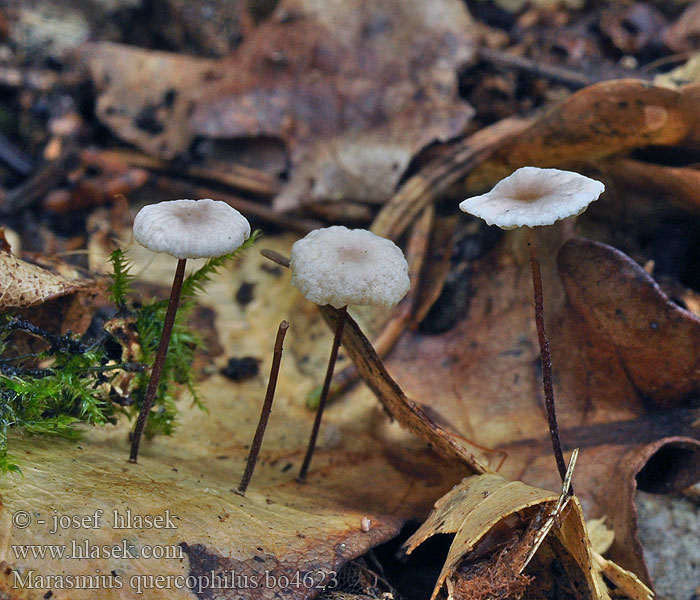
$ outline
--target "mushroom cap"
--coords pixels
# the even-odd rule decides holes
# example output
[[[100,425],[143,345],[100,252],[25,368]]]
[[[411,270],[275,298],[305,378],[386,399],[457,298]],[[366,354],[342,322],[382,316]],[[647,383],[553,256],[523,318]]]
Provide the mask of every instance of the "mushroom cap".
[[[601,182],[574,172],[555,169],[545,169],[527,166],[519,169],[496,184],[490,192],[464,200],[459,206],[461,210],[483,219],[490,225],[496,225],[504,229],[512,229],[523,226],[533,227],[552,224],[558,220],[582,213],[592,201],[597,200],[605,188]]]
[[[241,246],[250,235],[250,226],[246,218],[225,202],[208,199],[195,200],[181,199],[182,200],[167,201],[145,206],[136,215],[133,226],[133,235],[137,242],[155,252],[164,252],[179,259],[192,258],[217,257],[232,252]]]
[[[391,241],[363,229],[349,229],[343,226],[332,226],[313,231],[292,245],[290,264],[292,271],[292,284],[308,299],[320,305],[330,304],[336,308],[352,305],[394,306],[405,296],[409,289],[408,265],[400,248]]]

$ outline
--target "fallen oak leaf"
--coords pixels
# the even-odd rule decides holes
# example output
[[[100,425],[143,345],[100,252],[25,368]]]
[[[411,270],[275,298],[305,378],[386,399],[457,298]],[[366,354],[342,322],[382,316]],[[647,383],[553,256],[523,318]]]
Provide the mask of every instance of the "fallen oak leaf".
[[[0,312],[29,308],[79,291],[83,291],[93,282],[73,281],[32,264],[18,258],[6,250],[0,250]]]
[[[516,133],[497,147],[490,157],[470,173],[466,184],[470,190],[483,189],[522,166],[556,167],[584,163],[596,163],[605,158],[635,149],[655,146],[698,145],[700,138],[695,125],[700,117],[700,84],[688,85],[673,90],[631,78],[598,83],[578,91],[548,110],[524,131]]]
[[[137,146],[147,153],[161,158],[172,159],[189,147],[194,135],[188,124],[189,115],[205,84],[218,77],[221,73],[218,61],[106,42],[84,44],[76,51],[76,59],[86,62],[92,79],[98,91],[96,110],[97,117],[119,137]]]
[[[584,319],[591,330],[605,337],[613,344],[628,376],[644,399],[660,409],[677,406],[690,397],[700,394],[700,319],[672,302],[661,290],[656,282],[638,265],[621,252],[607,245],[582,238],[573,238],[564,243],[558,253],[559,274],[568,299],[575,311]]]

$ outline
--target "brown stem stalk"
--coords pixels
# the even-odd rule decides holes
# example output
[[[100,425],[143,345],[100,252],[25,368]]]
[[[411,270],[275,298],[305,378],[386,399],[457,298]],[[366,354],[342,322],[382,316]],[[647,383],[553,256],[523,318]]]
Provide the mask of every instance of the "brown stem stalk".
[[[553,450],[561,480],[564,482],[567,469],[562,450],[556,416],[553,385],[551,354],[544,324],[544,311],[542,281],[535,243],[531,239],[528,244],[534,291],[535,317],[541,356],[543,385],[544,389],[546,410],[548,419],[549,429]],[[573,494],[573,488],[570,488],[570,493]]]
[[[132,440],[129,462],[137,463],[140,442],[145,428],[148,416],[152,407],[160,380],[166,357],[176,313],[179,303],[181,290],[184,278],[186,259],[179,259],[171,290],[170,298],[165,317],[162,335],[152,369],[151,375],[142,407],[138,417]]]
[[[271,412],[282,356],[284,339],[289,326],[289,322],[283,320],[280,324],[278,330],[274,348],[273,359],[266,393],[259,421],[249,454],[243,476],[237,490],[237,494],[244,495],[252,477],[257,461],[261,447],[265,431]]]
[[[338,310],[338,318],[332,347],[322,391],[306,455],[298,476],[297,480],[302,483],[306,482],[307,473],[314,451],[320,427],[322,417],[327,401],[333,374],[347,314],[347,305]]]

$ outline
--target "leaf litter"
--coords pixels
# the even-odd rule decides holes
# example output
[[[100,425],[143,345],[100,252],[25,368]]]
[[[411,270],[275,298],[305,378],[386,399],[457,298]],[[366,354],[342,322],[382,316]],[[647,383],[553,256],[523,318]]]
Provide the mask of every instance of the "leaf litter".
[[[565,415],[564,440],[583,449],[576,476],[581,502],[589,515],[607,515],[616,535],[611,548],[614,559],[649,580],[636,537],[636,517],[632,500],[636,486],[657,491],[676,490],[698,479],[696,383],[697,318],[672,304],[640,267],[620,252],[601,244],[570,237],[570,231],[551,232],[548,272],[547,317],[555,347],[555,370],[560,372],[557,391]],[[500,475],[556,489],[553,467],[543,442],[536,355],[519,258],[506,238],[492,251],[469,261],[469,293],[455,328],[435,337],[419,331],[408,331],[401,339],[385,370],[369,350],[359,327],[352,328],[347,345],[376,393],[401,420],[449,457],[466,462],[467,469],[440,467],[450,472],[438,487],[447,487],[469,470],[484,473],[470,478],[491,477],[489,462],[503,458],[487,449],[508,453]],[[409,180],[385,206],[373,229],[398,238],[433,201],[451,193],[473,171],[466,184],[472,190],[484,187],[512,169],[527,164],[570,166],[600,171],[613,180],[638,184],[645,174],[650,187],[674,191],[663,196],[684,210],[697,211],[697,204],[692,192],[697,171],[694,165],[676,167],[647,161],[659,147],[692,152],[698,141],[693,128],[697,114],[697,86],[678,86],[666,91],[645,82],[629,80],[602,83],[586,88],[546,111],[541,117],[506,121],[435,153],[438,159]],[[284,200],[291,208],[301,196],[319,199],[361,198],[377,203],[391,196],[408,162],[427,142],[399,139],[403,146],[398,153],[386,155],[400,158],[399,174],[382,180],[387,171],[379,171],[381,186],[367,186],[355,176],[363,168],[357,164],[355,148],[363,145],[384,149],[382,136],[396,126],[400,132],[407,123],[415,123],[402,114],[391,124],[348,132],[341,138],[333,132],[312,148],[322,157],[318,162],[302,151],[295,154],[307,163],[294,162],[299,179],[290,183],[292,201]],[[140,100],[123,111],[133,123],[135,118],[141,125],[134,138],[124,133],[131,124],[113,125],[116,132],[160,157],[181,151],[191,143],[192,134],[183,123],[183,109],[173,114],[162,101],[169,90],[167,80],[163,97]],[[180,463],[167,459],[165,449],[183,463],[196,498],[207,504],[191,479],[208,475],[207,483],[219,477],[220,471],[205,462],[187,462],[187,452],[204,459],[230,433],[224,424],[216,423],[216,443],[193,437],[193,448],[171,444],[171,440],[156,440],[152,445],[160,486],[153,488],[174,500],[178,494],[167,488],[174,483],[162,474]],[[424,446],[386,423],[381,414],[371,409],[374,425],[364,432],[371,440],[424,457]],[[227,347],[233,342],[244,347],[250,355],[263,356],[258,350],[272,341],[260,337],[255,348],[240,338],[249,328],[240,308],[225,307],[223,302],[216,307],[226,316],[227,327],[220,331]],[[212,551],[197,540],[209,516],[204,515],[187,533],[192,541],[185,542],[190,564],[195,569],[233,564],[222,560],[223,552]],[[581,582],[580,565],[586,563],[570,556],[570,549],[554,535],[540,556],[542,571],[558,563],[579,566],[568,572],[568,582]],[[400,474],[393,482],[405,476],[435,483],[435,457],[416,462],[385,451],[383,456]],[[422,291],[420,313],[424,315],[437,298],[451,272],[446,266],[453,251],[450,247],[434,260],[443,267]],[[309,375],[314,369],[302,364],[313,356],[321,334],[306,352],[303,342],[292,342],[293,370],[305,381],[293,395],[297,401],[311,383]],[[610,9],[604,31],[620,49],[644,41],[626,34],[617,11]],[[124,441],[125,429],[90,433],[90,439],[102,448]],[[308,10],[307,3],[282,2],[284,19],[267,23],[270,31],[295,21],[295,9]],[[448,134],[428,131],[430,139],[444,139],[462,131],[471,115],[466,103],[460,102],[460,119]],[[677,44],[692,43],[692,6],[678,22]],[[622,581],[618,568],[593,552],[592,561],[611,582]],[[330,426],[324,457],[330,462],[319,470],[327,477],[334,459],[337,430]],[[376,335],[387,314],[358,314],[364,329]],[[341,429],[360,427],[345,402],[335,409]],[[306,131],[290,131],[281,126],[276,130],[293,150]],[[500,547],[496,562],[513,561],[517,541]],[[535,578],[531,594],[553,594],[545,576]],[[158,145],[152,141],[171,126],[170,133],[178,129],[174,145]],[[324,487],[325,500],[345,506],[354,502]],[[261,482],[265,488],[266,477],[281,485],[286,477],[268,466]],[[347,402],[365,401],[367,409],[372,402],[365,390],[354,390]],[[436,497],[427,492],[415,501],[417,515]],[[37,452],[50,463],[51,446],[32,440]],[[333,157],[318,183],[308,178],[327,164],[323,154]],[[456,593],[466,590],[469,572],[451,588]],[[283,457],[294,434],[286,431],[287,440],[277,440]],[[178,56],[154,55],[177,69]],[[37,468],[31,477],[45,477],[43,485],[49,490],[49,474]],[[340,564],[346,558],[336,551],[335,563],[324,557],[323,566]],[[624,17],[636,19],[647,9],[634,7]],[[344,456],[346,439],[341,436],[340,464],[353,461]],[[582,519],[567,522],[580,536]],[[202,424],[201,415],[188,416],[184,423]],[[297,313],[295,300],[282,301],[290,312]],[[172,70],[165,69],[158,77],[173,78],[181,86]],[[298,548],[283,535],[279,547]],[[320,332],[317,315],[304,315]],[[358,490],[368,480],[353,474]],[[455,226],[447,225],[442,239],[449,239]],[[269,70],[288,68],[272,59]],[[120,461],[107,450],[103,462]],[[61,474],[63,485],[68,486],[73,474]],[[381,502],[371,494],[370,506],[376,500],[378,514],[382,512]],[[281,493],[291,507],[298,508],[298,502]],[[572,500],[566,507],[581,514],[577,503]],[[446,98],[450,99],[454,80],[449,78]],[[379,467],[367,469],[365,475],[385,472]],[[244,407],[252,424],[256,410]],[[116,101],[129,103],[128,96],[116,94]],[[339,521],[334,523],[339,531],[350,526]],[[212,385],[218,390],[226,384],[215,379]],[[285,570],[295,563],[292,558],[279,568]],[[241,566],[241,572],[256,574],[256,570]],[[423,371],[414,367],[419,360],[425,363]],[[219,520],[226,522],[231,515],[223,512]],[[260,379],[240,385],[262,385]],[[70,454],[71,450],[60,441],[57,445]],[[659,340],[658,347],[648,344],[648,339]],[[281,309],[271,320],[286,316]],[[228,60],[236,64],[243,52]],[[505,414],[511,415],[511,425],[505,423]],[[259,311],[255,301],[248,311]],[[401,383],[409,396],[403,393],[396,383]],[[399,322],[411,322],[404,314]],[[426,381],[414,386],[423,375]],[[626,593],[634,598],[632,586]],[[658,363],[671,370],[657,369]],[[279,514],[272,521],[283,522]],[[493,324],[494,314],[501,320]],[[235,455],[242,461],[243,451]]]

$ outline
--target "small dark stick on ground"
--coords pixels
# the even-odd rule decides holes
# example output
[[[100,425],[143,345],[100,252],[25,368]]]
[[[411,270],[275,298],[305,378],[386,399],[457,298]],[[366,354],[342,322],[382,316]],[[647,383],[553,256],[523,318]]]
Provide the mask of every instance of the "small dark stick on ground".
[[[274,349],[272,365],[265,398],[260,418],[251,447],[244,472],[236,493],[243,496],[251,480],[257,461],[261,447],[265,431],[271,412],[282,356],[284,339],[289,326],[289,322],[283,320],[280,324],[278,330]]]
[[[343,330],[347,314],[347,306],[338,309],[338,316],[333,343],[323,386],[309,443],[305,457],[297,479],[301,483],[305,482],[314,451],[329,391],[335,365],[342,337]]]
[[[534,292],[535,318],[541,355],[543,385],[544,389],[546,409],[548,418],[550,436],[557,466],[562,482],[565,480],[567,469],[562,450],[556,416],[554,397],[552,371],[551,354],[544,324],[544,312],[542,282],[535,243],[531,239],[528,242]],[[569,486],[570,495],[574,494],[573,487]]]
[[[137,461],[141,438],[151,409],[155,398],[162,371],[165,361],[175,317],[179,303],[186,263],[186,259],[179,259],[172,287],[168,306],[164,322],[162,335],[152,369],[151,375],[142,407],[138,417],[132,440],[129,462],[136,463]]]
[[[277,264],[286,268],[289,268],[290,264],[290,259],[279,253],[273,250],[267,249],[262,249],[260,252],[261,255],[266,258]]]

